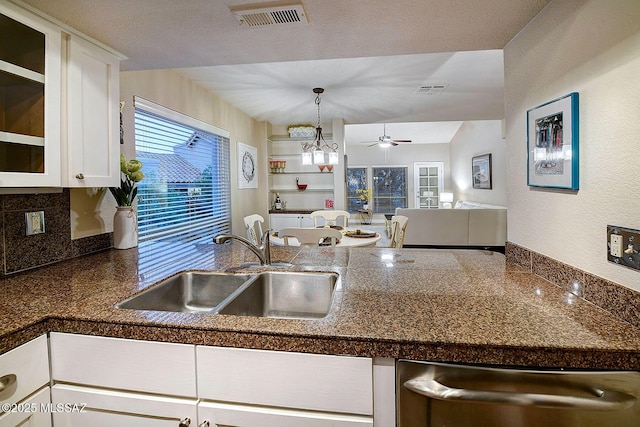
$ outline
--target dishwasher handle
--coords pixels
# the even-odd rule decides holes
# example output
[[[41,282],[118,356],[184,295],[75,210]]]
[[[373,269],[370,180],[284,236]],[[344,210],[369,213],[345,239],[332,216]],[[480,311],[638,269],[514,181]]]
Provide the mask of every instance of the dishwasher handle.
[[[576,408],[588,410],[615,411],[629,407],[635,403],[636,398],[628,394],[617,391],[603,390],[592,387],[594,397],[586,397],[567,395],[497,391],[491,390],[476,390],[455,388],[444,385],[434,379],[417,378],[406,381],[403,386],[413,392],[434,399],[450,401],[460,401],[482,403],[504,404],[522,406],[561,408]]]

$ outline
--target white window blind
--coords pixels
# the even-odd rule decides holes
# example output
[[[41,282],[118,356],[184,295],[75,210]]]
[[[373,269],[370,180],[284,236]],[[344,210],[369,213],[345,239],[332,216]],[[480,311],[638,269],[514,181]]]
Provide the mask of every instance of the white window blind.
[[[184,257],[193,258],[194,245],[211,244],[214,235],[230,232],[231,211],[230,198],[230,158],[228,137],[214,134],[193,126],[194,118],[189,125],[179,121],[181,115],[170,110],[167,114],[175,117],[163,117],[161,108],[140,108],[148,105],[148,101],[144,103],[136,101],[135,126],[136,158],[143,163],[144,179],[138,183],[138,222],[141,269],[147,272],[160,268],[170,262],[174,264]]]

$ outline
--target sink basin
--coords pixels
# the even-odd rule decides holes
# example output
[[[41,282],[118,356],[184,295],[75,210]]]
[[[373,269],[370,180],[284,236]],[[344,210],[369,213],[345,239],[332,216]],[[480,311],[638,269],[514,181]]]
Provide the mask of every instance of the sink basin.
[[[234,297],[227,300],[218,310],[218,314],[282,318],[321,318],[326,316],[330,307],[334,290],[339,277],[338,273],[328,272],[274,272],[261,273],[235,292]]]
[[[149,310],[199,313],[212,311],[253,276],[246,274],[213,273],[205,272],[185,272],[169,278],[131,298],[119,303],[116,307],[126,309]]]

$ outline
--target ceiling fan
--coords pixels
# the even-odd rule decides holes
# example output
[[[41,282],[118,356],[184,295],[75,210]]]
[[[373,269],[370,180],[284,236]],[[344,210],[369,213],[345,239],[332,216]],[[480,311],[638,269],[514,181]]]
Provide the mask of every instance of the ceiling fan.
[[[391,146],[396,146],[400,143],[410,143],[413,141],[409,139],[392,139],[390,136],[386,135],[386,124],[383,123],[383,135],[378,138],[378,141],[364,141],[361,143],[369,143],[374,142],[368,146],[370,147],[376,145],[380,146],[382,148],[387,148]]]

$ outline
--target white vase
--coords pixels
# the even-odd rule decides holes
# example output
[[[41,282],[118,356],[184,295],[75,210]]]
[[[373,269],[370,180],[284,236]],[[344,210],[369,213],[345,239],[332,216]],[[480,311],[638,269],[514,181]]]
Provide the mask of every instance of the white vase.
[[[138,238],[137,215],[134,207],[130,206],[126,206],[122,207],[117,207],[113,222],[113,229],[114,249],[127,249],[135,247],[138,245]]]

